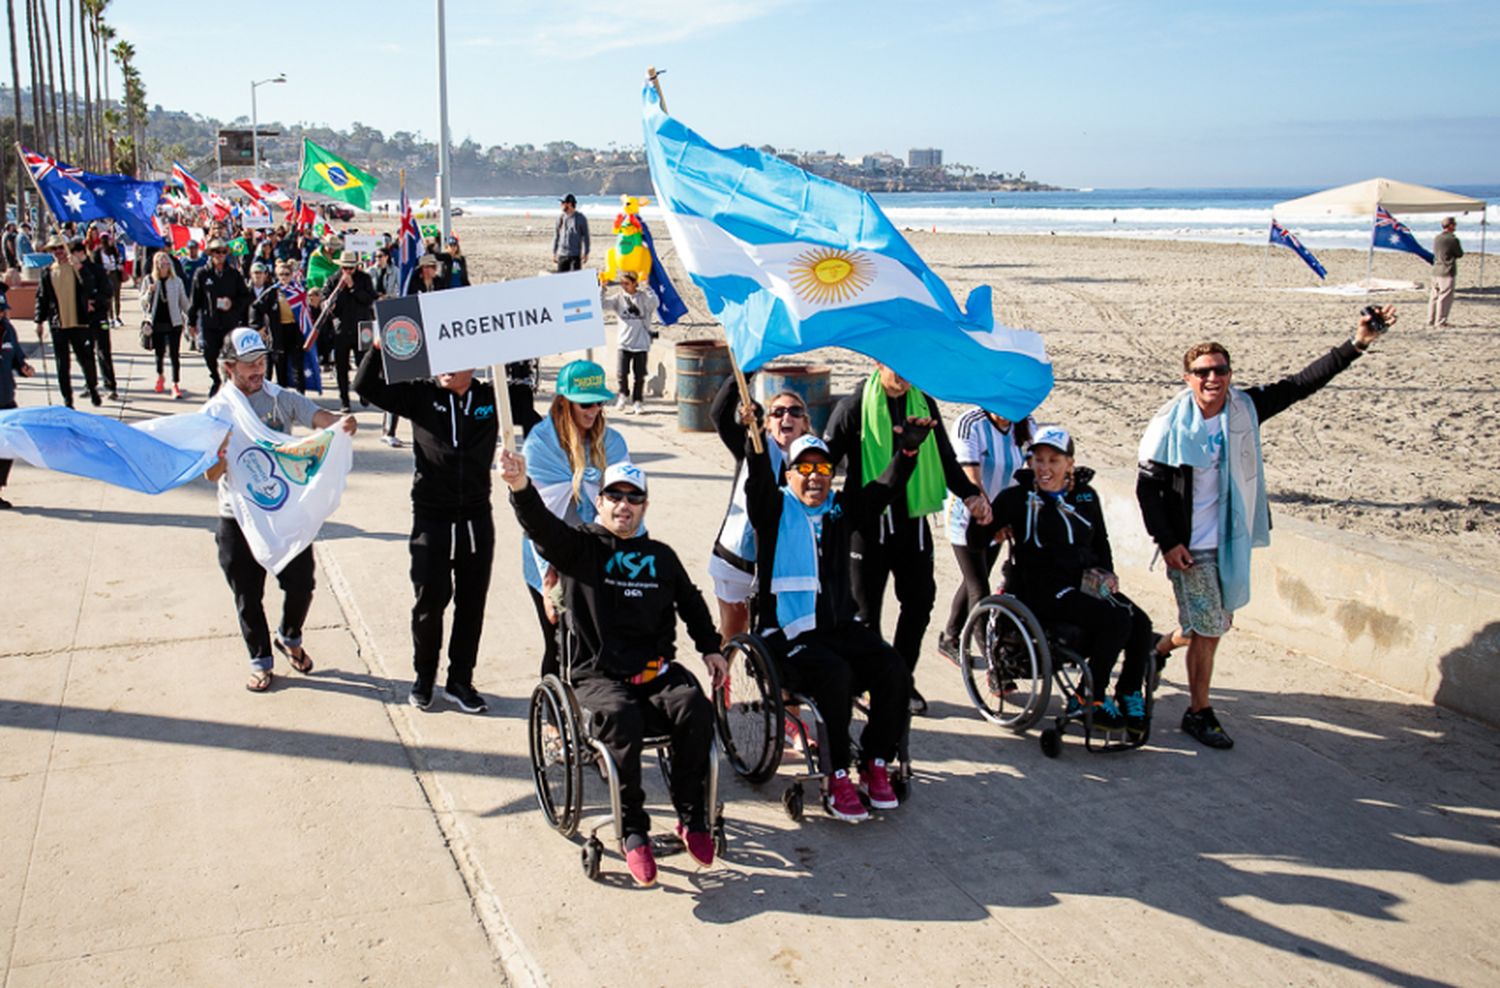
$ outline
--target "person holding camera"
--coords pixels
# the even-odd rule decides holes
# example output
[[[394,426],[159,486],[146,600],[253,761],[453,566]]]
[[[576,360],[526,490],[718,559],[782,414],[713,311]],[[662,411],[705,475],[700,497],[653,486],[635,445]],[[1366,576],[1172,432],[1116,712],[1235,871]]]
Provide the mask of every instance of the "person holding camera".
[[[606,286],[601,288],[601,303],[605,312],[614,312],[619,322],[617,345],[618,359],[617,374],[619,394],[615,408],[623,410],[626,406],[628,385],[630,394],[630,414],[639,414],[642,410],[642,401],[650,347],[656,334],[650,329],[659,304],[656,296],[649,287],[640,285],[636,273],[627,271],[621,273],[619,281],[620,291],[611,297]],[[634,385],[629,387],[629,376],[634,373]]]
[[[1297,372],[1272,383],[1243,389],[1233,388],[1229,350],[1215,341],[1194,344],[1183,357],[1185,389],[1158,410],[1141,439],[1136,493],[1145,526],[1160,551],[1178,604],[1181,633],[1189,638],[1186,661],[1190,700],[1181,729],[1209,747],[1225,750],[1234,746],[1209,704],[1209,688],[1218,641],[1231,628],[1233,612],[1249,602],[1251,549],[1269,544],[1269,518],[1259,426],[1267,419],[1320,390],[1329,380],[1355,362],[1396,318],[1394,306],[1364,308],[1352,337]]]

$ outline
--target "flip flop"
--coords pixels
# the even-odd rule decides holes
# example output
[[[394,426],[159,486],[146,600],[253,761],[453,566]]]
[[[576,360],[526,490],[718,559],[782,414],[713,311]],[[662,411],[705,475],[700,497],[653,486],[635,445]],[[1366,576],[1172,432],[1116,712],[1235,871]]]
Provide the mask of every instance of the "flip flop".
[[[271,687],[273,676],[270,670],[255,670],[251,675],[245,686],[248,691],[256,693],[263,693],[268,691]]]
[[[299,656],[294,653],[278,639],[273,639],[274,648],[285,656],[294,670],[302,674],[310,674],[314,667],[313,662],[304,648]]]

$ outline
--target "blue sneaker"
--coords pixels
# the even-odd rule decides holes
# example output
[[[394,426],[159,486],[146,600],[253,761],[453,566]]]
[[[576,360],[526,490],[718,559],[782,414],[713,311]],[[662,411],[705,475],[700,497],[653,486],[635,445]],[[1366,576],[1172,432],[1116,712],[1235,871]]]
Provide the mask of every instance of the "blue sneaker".
[[[1125,728],[1128,734],[1134,737],[1139,737],[1145,735],[1147,724],[1146,709],[1143,695],[1139,692],[1122,695],[1119,699],[1120,704],[1123,709]]]

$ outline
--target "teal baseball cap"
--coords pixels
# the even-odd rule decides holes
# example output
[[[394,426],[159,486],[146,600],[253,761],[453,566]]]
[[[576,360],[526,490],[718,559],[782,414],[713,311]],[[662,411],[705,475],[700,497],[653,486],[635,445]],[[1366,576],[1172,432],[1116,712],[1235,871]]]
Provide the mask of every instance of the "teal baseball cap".
[[[614,398],[615,394],[605,386],[606,379],[604,369],[595,362],[584,360],[576,360],[567,364],[559,371],[556,387],[557,394],[573,402],[582,404],[606,402]]]

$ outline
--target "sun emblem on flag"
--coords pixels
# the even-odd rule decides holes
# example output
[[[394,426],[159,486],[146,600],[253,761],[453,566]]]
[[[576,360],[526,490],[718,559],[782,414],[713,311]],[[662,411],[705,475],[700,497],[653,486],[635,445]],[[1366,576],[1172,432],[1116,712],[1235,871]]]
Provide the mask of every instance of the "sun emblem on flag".
[[[807,301],[824,305],[844,303],[856,297],[873,282],[875,275],[874,264],[862,253],[827,247],[818,247],[798,255],[789,265],[789,280],[796,293]]]

